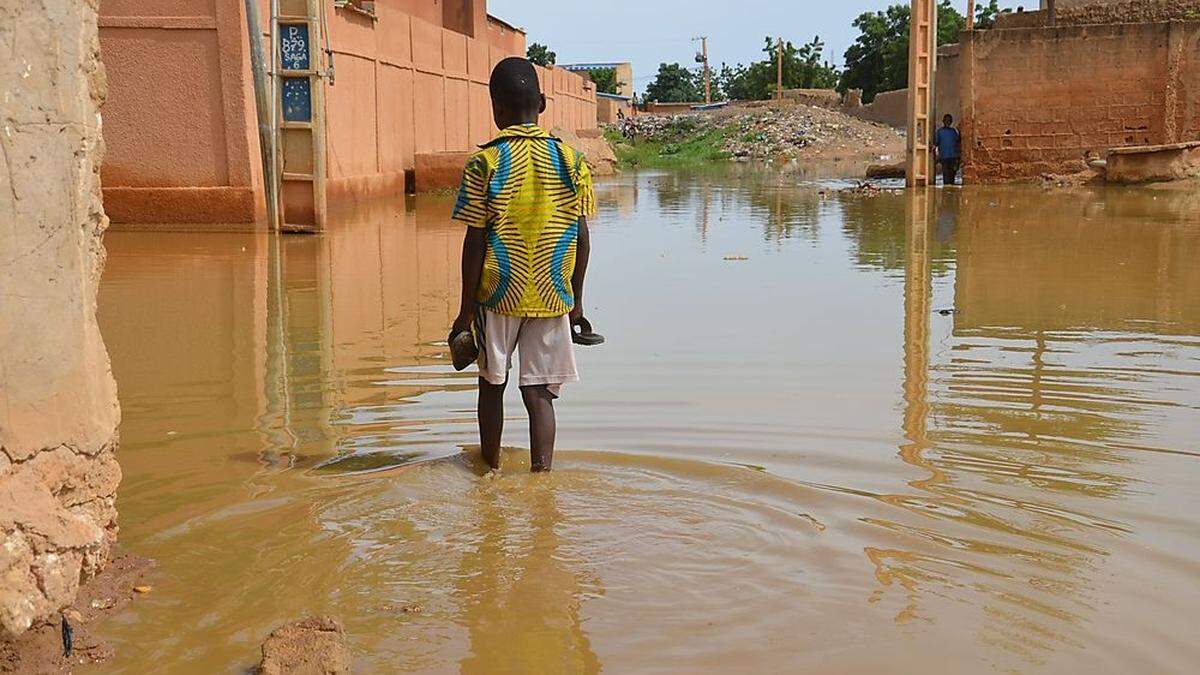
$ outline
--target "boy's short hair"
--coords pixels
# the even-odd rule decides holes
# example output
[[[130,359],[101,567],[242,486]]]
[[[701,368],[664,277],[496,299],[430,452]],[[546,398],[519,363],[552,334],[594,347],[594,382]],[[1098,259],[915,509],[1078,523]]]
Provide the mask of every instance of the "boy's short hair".
[[[517,57],[509,57],[500,61],[492,71],[489,82],[489,90],[492,100],[505,108],[518,112],[528,112],[540,108],[541,94],[537,73],[532,63],[525,58]]]

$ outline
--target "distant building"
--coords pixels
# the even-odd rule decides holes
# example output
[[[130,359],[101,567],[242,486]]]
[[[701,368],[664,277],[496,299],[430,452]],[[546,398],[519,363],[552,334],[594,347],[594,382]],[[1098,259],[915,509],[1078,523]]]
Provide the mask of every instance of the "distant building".
[[[612,93],[631,100],[634,95],[634,82],[632,67],[629,62],[612,62],[610,63],[583,63],[559,65],[564,69],[574,72],[588,72],[609,69],[614,70],[617,83],[617,91]]]
[[[614,124],[622,117],[627,117],[635,114],[632,98],[606,93],[596,93],[597,101],[597,121],[601,124]]]

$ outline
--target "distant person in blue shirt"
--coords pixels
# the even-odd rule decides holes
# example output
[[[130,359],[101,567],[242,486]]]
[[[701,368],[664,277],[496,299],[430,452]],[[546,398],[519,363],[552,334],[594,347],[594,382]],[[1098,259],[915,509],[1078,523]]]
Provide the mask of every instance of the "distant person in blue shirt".
[[[937,160],[942,165],[943,181],[944,185],[952,185],[956,183],[956,178],[960,162],[960,156],[961,137],[959,131],[953,127],[953,116],[947,113],[943,119],[943,127],[937,130],[935,137],[935,144],[937,155]]]

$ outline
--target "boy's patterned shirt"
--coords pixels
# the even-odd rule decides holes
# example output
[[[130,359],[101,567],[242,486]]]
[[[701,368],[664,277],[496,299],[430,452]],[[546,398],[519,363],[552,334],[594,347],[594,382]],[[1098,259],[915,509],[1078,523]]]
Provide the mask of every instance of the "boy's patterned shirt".
[[[484,306],[500,314],[522,317],[555,317],[568,313],[574,306],[572,282],[580,219],[593,214],[595,206],[591,175],[582,155],[534,124],[507,127],[467,161],[452,217],[470,226],[486,229],[487,251],[476,299]]]

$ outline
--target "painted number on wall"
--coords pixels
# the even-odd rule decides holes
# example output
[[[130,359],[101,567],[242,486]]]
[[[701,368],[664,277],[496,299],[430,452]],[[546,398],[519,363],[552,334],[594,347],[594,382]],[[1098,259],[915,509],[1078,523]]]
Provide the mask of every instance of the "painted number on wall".
[[[310,122],[312,118],[312,102],[310,81],[308,77],[289,77],[282,80],[282,97],[283,119],[288,122]]]
[[[309,32],[307,24],[281,24],[280,38],[280,56],[283,70],[306,70],[310,68]]]

